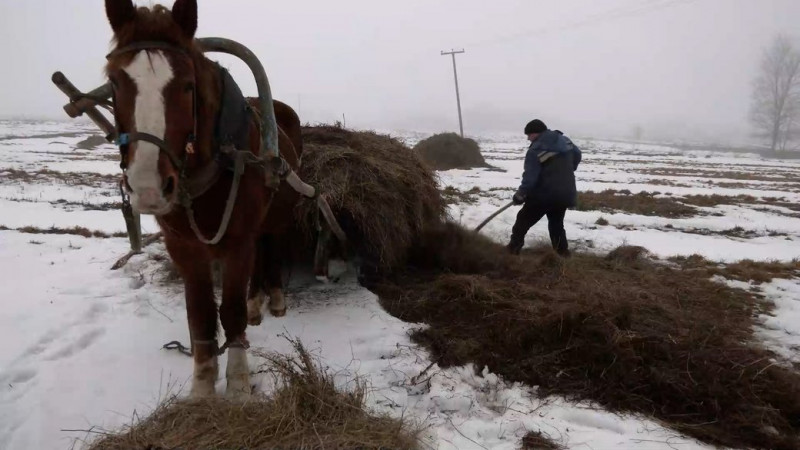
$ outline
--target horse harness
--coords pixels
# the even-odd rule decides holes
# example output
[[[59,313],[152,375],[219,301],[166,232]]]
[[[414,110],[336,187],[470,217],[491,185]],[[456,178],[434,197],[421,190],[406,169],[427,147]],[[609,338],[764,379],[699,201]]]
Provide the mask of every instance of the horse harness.
[[[246,166],[254,166],[273,176],[266,178],[279,181],[267,186],[276,191],[280,180],[284,179],[291,170],[288,164],[282,157],[265,159],[255,155],[249,149],[249,125],[255,113],[228,71],[216,63],[220,75],[221,91],[220,107],[215,122],[211,161],[190,177],[186,172],[187,158],[195,152],[198,119],[197,82],[192,88],[192,132],[187,136],[183,158],[179,159],[170,149],[165,140],[151,134],[142,132],[122,132],[115,106],[113,110],[117,132],[114,141],[119,148],[123,173],[127,172],[127,159],[128,147],[132,142],[141,141],[153,144],[166,156],[179,175],[179,203],[186,211],[190,226],[199,240],[208,245],[216,245],[225,234],[235,205],[239,185]],[[225,169],[233,172],[233,179],[220,226],[213,238],[207,240],[196,224],[192,207],[192,200],[202,195],[217,182]],[[142,41],[117,49],[107,55],[107,59],[129,52],[144,50],[164,50],[176,53],[189,59],[194,67],[194,61],[188,51],[173,44],[157,41]],[[120,185],[124,205],[130,205],[122,181]],[[112,103],[116,106],[116,87],[112,84]]]

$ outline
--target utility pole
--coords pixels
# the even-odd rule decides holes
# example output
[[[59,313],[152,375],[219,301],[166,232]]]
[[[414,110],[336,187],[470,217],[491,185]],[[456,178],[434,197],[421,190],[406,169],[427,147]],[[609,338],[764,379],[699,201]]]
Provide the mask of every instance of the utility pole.
[[[298,101],[298,105],[297,112],[298,116],[302,117],[302,113],[301,108],[302,104],[301,99],[301,94],[298,94],[297,97]]]
[[[463,139],[464,135],[461,109],[460,100],[460,96],[459,92],[458,81],[455,55],[458,54],[465,53],[464,49],[456,51],[457,50],[452,50],[449,52],[442,51],[440,55],[450,55],[452,58],[454,74],[456,94],[458,111],[459,120],[460,134]]]

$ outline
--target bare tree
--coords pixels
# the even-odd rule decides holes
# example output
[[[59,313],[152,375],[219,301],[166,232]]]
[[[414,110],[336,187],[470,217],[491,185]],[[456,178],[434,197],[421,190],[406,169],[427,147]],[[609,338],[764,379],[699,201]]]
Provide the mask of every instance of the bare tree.
[[[760,72],[754,83],[750,115],[752,123],[757,130],[758,135],[770,141],[770,147],[773,152],[786,150],[790,142],[800,134],[797,129],[800,125],[800,52],[785,35],[778,35],[773,42],[765,51],[761,61]]]

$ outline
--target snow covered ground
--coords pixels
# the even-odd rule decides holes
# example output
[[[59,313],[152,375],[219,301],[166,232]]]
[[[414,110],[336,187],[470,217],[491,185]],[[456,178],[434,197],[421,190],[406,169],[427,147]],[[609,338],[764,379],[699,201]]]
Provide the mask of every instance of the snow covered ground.
[[[91,427],[114,428],[131,421],[134,411],[141,417],[168,394],[182,392],[192,373],[191,359],[160,348],[170,340],[189,341],[182,287],[165,279],[163,244],[156,244],[131,260],[123,270],[113,272],[108,269],[128,248],[127,238],[87,238],[75,235],[29,234],[13,230],[24,226],[68,228],[78,226],[107,233],[125,231],[120,212],[109,204],[118,201],[112,175],[118,172],[114,148],[107,145],[91,151],[74,149],[94,128],[85,124],[0,122],[0,228],[0,270],[0,449],[67,449],[86,432]],[[709,449],[645,418],[614,415],[585,404],[573,404],[558,398],[538,398],[535,388],[509,383],[481,368],[468,367],[443,369],[431,364],[427,353],[410,342],[407,331],[420,325],[404,323],[383,311],[374,295],[357,284],[351,272],[346,272],[340,282],[323,286],[304,273],[293,274],[288,292],[289,311],[284,319],[267,318],[261,326],[248,328],[248,337],[256,349],[285,352],[291,347],[281,335],[299,338],[344,382],[357,374],[370,380],[369,406],[375,410],[411,418],[427,425],[424,444],[436,449],[518,448],[521,437],[529,430],[538,430],[571,448]],[[580,190],[629,189],[681,196],[691,194],[748,195],[800,201],[800,162],[767,161],[752,155],[677,150],[664,146],[578,141],[585,154],[578,176]],[[567,234],[583,248],[603,251],[625,243],[645,246],[658,256],[701,254],[716,260],[789,260],[800,257],[800,219],[777,207],[765,212],[744,206],[722,206],[711,209],[718,214],[682,219],[572,211],[567,214]],[[516,137],[486,136],[479,140],[489,163],[505,171],[481,170],[440,172],[442,184],[466,191],[476,186],[482,190],[475,203],[452,205],[451,214],[466,225],[473,226],[509,200],[521,172],[524,142]],[[796,359],[800,348],[800,280],[776,280],[759,288],[776,303],[775,316],[765,317],[758,335],[785,357]],[[681,228],[724,230],[736,226],[764,235],[750,239],[682,233]],[[501,242],[507,238],[515,215],[510,210],[488,225],[485,232]],[[544,238],[547,226],[542,222],[529,233],[530,243]],[[641,169],[685,170],[684,175],[653,175]],[[735,171],[759,179],[720,178]],[[144,220],[145,233],[157,230],[152,220]],[[714,172],[714,179],[695,174],[696,169]],[[611,223],[607,226],[594,225],[601,215]],[[255,382],[266,389],[268,380],[255,377]],[[257,370],[260,361],[252,357],[252,370]],[[29,178],[9,169],[35,174]],[[662,231],[668,223],[677,231]],[[400,135],[413,144],[414,136]]]

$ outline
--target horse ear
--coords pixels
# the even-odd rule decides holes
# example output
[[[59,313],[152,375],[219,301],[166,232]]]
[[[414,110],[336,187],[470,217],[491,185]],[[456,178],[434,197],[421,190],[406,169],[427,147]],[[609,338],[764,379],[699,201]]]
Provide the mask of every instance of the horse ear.
[[[135,18],[136,12],[135,8],[131,0],[105,0],[105,4],[106,14],[113,31],[117,33],[122,27]]]
[[[172,10],[172,15],[173,19],[182,29],[187,37],[192,38],[194,37],[197,27],[198,22],[197,19],[198,13],[196,0],[177,0],[174,4]]]

